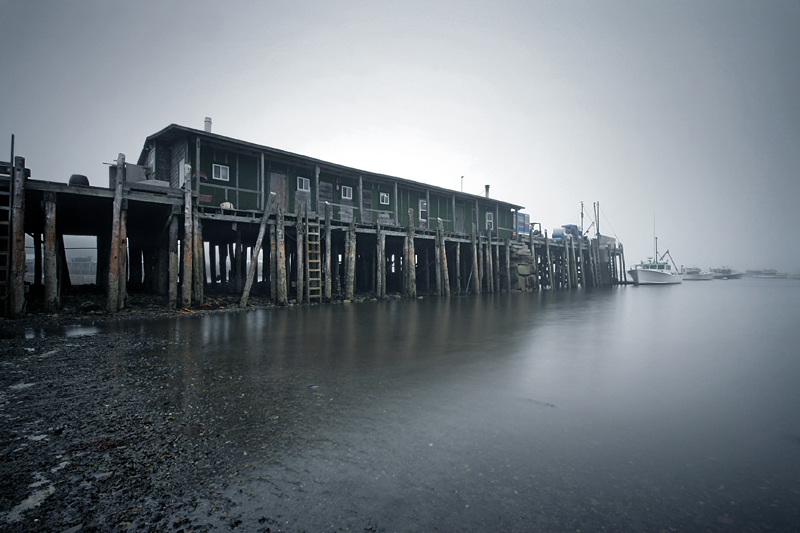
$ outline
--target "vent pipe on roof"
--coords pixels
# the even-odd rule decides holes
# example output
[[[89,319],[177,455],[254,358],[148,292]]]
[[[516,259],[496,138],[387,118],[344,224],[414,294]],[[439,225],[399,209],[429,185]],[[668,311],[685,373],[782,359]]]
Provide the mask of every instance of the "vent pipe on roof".
[[[211,117],[205,117],[204,127],[204,131],[211,133],[212,121]]]
[[[489,194],[490,185],[486,184],[488,185],[485,185],[485,197],[488,198],[489,198],[490,195]]]

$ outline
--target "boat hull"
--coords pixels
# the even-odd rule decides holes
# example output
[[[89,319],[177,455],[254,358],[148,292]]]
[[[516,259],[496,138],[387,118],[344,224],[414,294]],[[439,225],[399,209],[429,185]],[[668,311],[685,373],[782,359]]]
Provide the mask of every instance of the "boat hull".
[[[717,273],[713,274],[713,279],[723,280],[736,279],[740,279],[744,276],[743,275],[742,273],[732,273],[728,274]]]
[[[659,285],[680,284],[682,281],[682,275],[659,270],[639,269],[632,269],[627,272],[631,277],[635,285]]]
[[[701,273],[699,274],[683,274],[683,280],[688,281],[710,280],[714,280],[714,273]]]

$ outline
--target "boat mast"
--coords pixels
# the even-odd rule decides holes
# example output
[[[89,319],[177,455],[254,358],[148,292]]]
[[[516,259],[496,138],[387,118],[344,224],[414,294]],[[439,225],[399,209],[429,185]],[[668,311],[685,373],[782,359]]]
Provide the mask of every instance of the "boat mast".
[[[654,245],[654,258],[655,262],[658,262],[657,240],[656,231],[656,224],[655,215],[654,213],[653,219],[653,223]]]

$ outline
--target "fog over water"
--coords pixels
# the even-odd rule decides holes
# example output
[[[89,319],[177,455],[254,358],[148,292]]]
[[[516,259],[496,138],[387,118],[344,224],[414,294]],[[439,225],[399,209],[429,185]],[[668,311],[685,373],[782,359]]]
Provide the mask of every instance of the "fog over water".
[[[232,479],[226,494],[236,502],[245,526],[256,528],[260,517],[271,517],[289,532],[369,525],[384,531],[480,530],[541,531],[795,531],[800,515],[800,403],[797,317],[800,313],[800,281],[743,279],[654,287],[634,287],[440,299],[405,300],[241,312],[112,327],[170,340],[167,352],[141,355],[169,368],[153,400],[195,413],[196,420],[227,448]],[[196,518],[215,522],[200,503]]]
[[[800,273],[800,249],[793,244],[800,194],[800,3],[793,1],[708,0],[700,2],[646,2],[627,0],[552,2],[548,1],[456,2],[401,1],[388,4],[353,0],[337,2],[85,1],[77,2],[0,0],[6,28],[0,54],[3,94],[0,104],[0,142],[9,147],[12,134],[35,179],[66,182],[71,173],[87,174],[92,184],[107,184],[106,166],[122,152],[135,161],[146,137],[173,123],[202,129],[204,116],[212,117],[215,133],[350,166],[459,190],[478,194],[490,183],[492,197],[520,204],[546,229],[580,221],[580,202],[601,202],[601,232],[621,239],[630,265],[651,254],[654,216],[662,250],[669,249],[678,264]]]

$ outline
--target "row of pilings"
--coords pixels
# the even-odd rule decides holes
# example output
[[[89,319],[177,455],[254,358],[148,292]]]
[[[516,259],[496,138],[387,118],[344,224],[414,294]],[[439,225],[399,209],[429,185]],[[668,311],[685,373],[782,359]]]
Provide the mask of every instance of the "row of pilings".
[[[119,154],[113,190],[69,188],[64,185],[28,180],[23,158],[17,158],[13,169],[8,165],[10,216],[9,276],[5,281],[6,316],[18,316],[24,312],[25,232],[33,239],[34,263],[30,294],[42,295],[44,308],[56,312],[70,280],[63,235],[75,234],[76,222],[69,214],[73,208],[98,214],[78,227],[81,233],[97,236],[96,286],[106,294],[106,310],[114,313],[124,308],[131,291],[165,296],[168,309],[199,307],[216,294],[238,294],[240,306],[246,306],[251,295],[258,295],[280,305],[370,298],[440,296],[601,286],[625,283],[625,264],[620,244],[602,244],[600,239],[558,242],[543,235],[524,234],[501,240],[494,231],[481,231],[473,225],[469,234],[444,232],[440,221],[430,220],[428,225],[438,229],[348,223],[332,220],[330,206],[324,205],[318,214],[301,207],[298,213],[287,214],[271,194],[263,214],[197,206],[191,191],[175,188],[158,195],[125,189],[125,155]],[[414,210],[409,208],[409,220],[415,221]],[[31,200],[26,207],[26,183]]]

